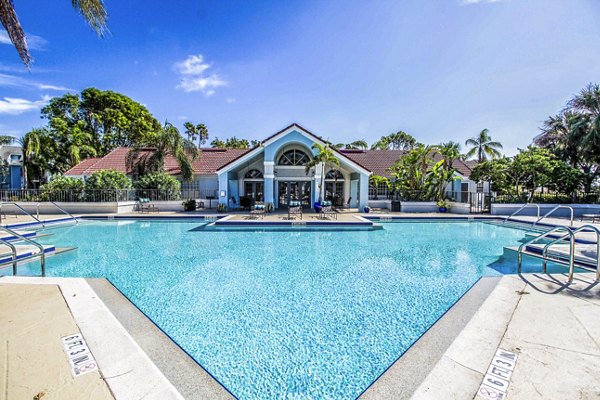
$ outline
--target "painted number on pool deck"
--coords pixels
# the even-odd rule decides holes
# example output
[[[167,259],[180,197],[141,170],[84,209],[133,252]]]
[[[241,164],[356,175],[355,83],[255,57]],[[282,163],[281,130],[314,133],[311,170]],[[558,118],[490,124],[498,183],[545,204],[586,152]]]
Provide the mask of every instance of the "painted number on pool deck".
[[[485,399],[494,400],[502,400],[506,399],[506,392],[508,388],[510,378],[514,369],[518,357],[516,353],[508,351],[502,349],[498,349],[494,357],[479,389],[477,395]]]
[[[97,370],[97,364],[90,351],[82,335],[78,333],[62,337],[63,346],[72,369],[72,372],[75,377]]]

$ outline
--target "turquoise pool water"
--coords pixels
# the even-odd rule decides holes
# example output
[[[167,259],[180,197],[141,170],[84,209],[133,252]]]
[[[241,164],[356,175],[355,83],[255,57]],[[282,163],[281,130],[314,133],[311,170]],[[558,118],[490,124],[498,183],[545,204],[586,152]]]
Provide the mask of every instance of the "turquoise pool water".
[[[525,231],[476,222],[432,222],[386,223],[381,231],[298,232],[215,232],[195,230],[202,222],[119,221],[85,223],[78,226],[47,230],[53,234],[40,241],[60,247],[73,246],[78,250],[47,258],[47,274],[51,276],[106,277],[234,395],[241,399],[355,399],[397,359],[482,276],[513,272],[517,265],[512,261],[498,262],[505,245],[518,245]],[[28,267],[21,266],[18,273],[23,274]]]

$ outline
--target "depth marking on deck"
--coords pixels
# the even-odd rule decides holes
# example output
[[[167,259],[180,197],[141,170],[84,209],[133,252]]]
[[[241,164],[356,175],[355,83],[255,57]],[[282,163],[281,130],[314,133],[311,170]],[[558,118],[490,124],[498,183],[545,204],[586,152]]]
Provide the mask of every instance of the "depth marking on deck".
[[[68,358],[72,371],[74,377],[80,376],[87,373],[92,372],[98,369],[97,364],[83,337],[80,333],[77,333],[62,337],[63,346]]]
[[[499,348],[494,356],[479,388],[476,394],[488,400],[502,400],[506,399],[506,392],[508,389],[510,378],[515,367],[518,356],[516,353]]]

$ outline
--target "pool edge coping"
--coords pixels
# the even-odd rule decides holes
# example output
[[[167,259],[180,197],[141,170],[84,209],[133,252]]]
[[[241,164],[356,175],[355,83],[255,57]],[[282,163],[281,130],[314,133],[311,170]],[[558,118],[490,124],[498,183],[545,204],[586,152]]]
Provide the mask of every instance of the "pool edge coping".
[[[234,395],[211,374],[206,370],[195,360],[115,286],[107,278],[85,278],[86,281],[113,315],[156,367],[185,399],[237,399]]]
[[[463,331],[501,281],[502,276],[482,276],[444,313],[399,357],[373,382],[357,397],[361,400],[396,399],[407,399],[411,397],[427,378],[439,362],[455,340]]]

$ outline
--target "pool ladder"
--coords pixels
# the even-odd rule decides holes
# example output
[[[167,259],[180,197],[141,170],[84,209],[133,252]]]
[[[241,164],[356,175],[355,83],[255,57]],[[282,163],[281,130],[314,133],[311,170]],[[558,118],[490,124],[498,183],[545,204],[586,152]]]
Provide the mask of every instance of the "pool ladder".
[[[600,230],[596,227],[592,225],[585,225],[573,230],[569,227],[559,226],[554,228],[521,244],[518,249],[518,272],[522,273],[522,259],[524,254],[530,256],[542,259],[543,264],[543,272],[547,273],[547,261],[568,265],[569,269],[568,278],[568,282],[571,283],[573,279],[575,264],[579,268],[596,271],[596,281],[600,281]],[[584,263],[576,261],[576,235],[581,232],[587,232],[591,231],[595,233],[596,240],[595,269],[588,263]],[[548,254],[551,246],[563,243],[568,238],[568,254],[562,256]],[[536,248],[542,252],[528,250],[528,246],[534,246],[540,239],[548,238],[552,240],[547,243],[541,248]]]
[[[1,226],[0,227],[0,231],[6,233],[11,236],[0,238],[0,243],[11,249],[11,258],[7,261],[0,262],[0,268],[4,266],[12,264],[13,271],[13,275],[17,276],[17,264],[20,262],[28,261],[39,257],[41,272],[41,276],[45,277],[45,263],[46,255],[44,246],[33,240],[20,234],[14,230]],[[15,241],[22,241],[30,244],[37,248],[39,252],[31,252],[31,254],[21,257],[18,255],[19,246],[14,244]]]

